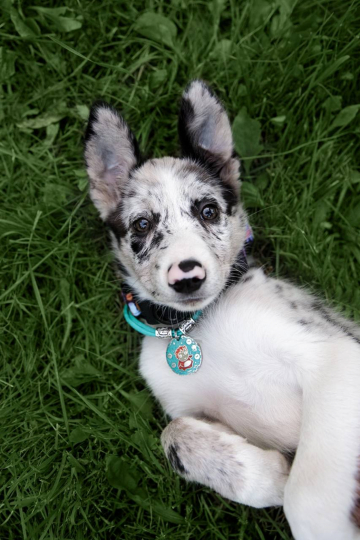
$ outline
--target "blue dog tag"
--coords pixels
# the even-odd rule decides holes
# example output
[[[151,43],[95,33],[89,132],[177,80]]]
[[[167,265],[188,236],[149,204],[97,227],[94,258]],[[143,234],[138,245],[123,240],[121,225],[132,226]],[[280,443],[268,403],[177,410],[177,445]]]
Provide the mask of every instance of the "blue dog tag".
[[[186,375],[197,372],[200,367],[202,360],[202,355],[201,348],[195,340],[183,334],[179,339],[173,338],[167,347],[166,356],[169,367],[178,375]]]

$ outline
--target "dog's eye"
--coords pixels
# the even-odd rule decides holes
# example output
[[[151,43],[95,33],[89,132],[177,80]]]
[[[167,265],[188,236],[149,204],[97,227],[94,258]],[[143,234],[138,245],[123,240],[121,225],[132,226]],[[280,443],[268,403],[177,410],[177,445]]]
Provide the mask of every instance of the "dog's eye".
[[[201,217],[205,220],[213,220],[218,217],[219,212],[217,206],[213,204],[206,204],[201,211]]]
[[[146,233],[150,228],[150,221],[145,218],[140,218],[133,223],[133,227],[137,233]]]

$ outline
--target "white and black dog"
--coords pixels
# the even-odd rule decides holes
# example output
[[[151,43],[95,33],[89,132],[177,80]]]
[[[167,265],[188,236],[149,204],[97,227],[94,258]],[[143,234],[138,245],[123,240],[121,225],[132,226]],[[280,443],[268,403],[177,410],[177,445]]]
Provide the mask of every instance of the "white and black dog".
[[[204,82],[195,79],[185,90],[181,101],[179,128],[182,157],[141,160],[136,140],[122,117],[110,105],[99,103],[93,105],[86,134],[85,154],[91,197],[103,221],[109,225],[113,250],[127,288],[139,303],[149,324],[173,324],[185,312],[204,311],[190,334],[202,347],[203,362],[200,370],[186,377],[173,373],[166,360],[167,340],[144,337],[139,370],[172,421],[162,433],[162,444],[172,465],[183,478],[205,484],[231,500],[256,507],[282,505],[296,540],[348,540],[360,538],[360,532],[355,522],[359,517],[358,463],[360,452],[360,329],[324,305],[313,296],[287,282],[266,276],[260,268],[245,268],[243,253],[248,219],[239,200],[239,161],[235,155],[230,124],[223,106]],[[287,456],[295,452],[292,466]]]

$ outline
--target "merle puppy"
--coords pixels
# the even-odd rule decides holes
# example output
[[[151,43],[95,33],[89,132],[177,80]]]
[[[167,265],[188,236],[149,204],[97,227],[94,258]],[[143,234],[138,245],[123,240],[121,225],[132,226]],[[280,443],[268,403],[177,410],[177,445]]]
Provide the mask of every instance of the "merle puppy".
[[[172,420],[162,434],[162,445],[172,465],[183,478],[209,486],[231,500],[256,507],[282,505],[296,540],[348,540],[360,538],[355,522],[359,509],[357,505],[357,473],[360,450],[360,330],[306,292],[287,282],[266,276],[261,269],[251,268],[241,275],[241,258],[246,237],[247,218],[239,198],[239,161],[234,153],[230,123],[223,106],[204,82],[195,79],[185,90],[181,102],[179,129],[182,158],[165,157],[142,162],[135,138],[121,116],[106,103],[97,103],[92,109],[86,136],[85,156],[90,185],[90,195],[102,218],[109,226],[113,251],[127,287],[137,304],[160,308],[157,313],[192,313],[203,310],[190,336],[202,347],[202,366],[196,373],[183,376],[169,368],[166,350],[168,340],[144,337],[140,361],[141,374]],[[185,371],[194,361],[184,348],[177,355]],[[291,468],[285,455],[297,451]],[[162,317],[150,319],[145,319],[155,325]]]

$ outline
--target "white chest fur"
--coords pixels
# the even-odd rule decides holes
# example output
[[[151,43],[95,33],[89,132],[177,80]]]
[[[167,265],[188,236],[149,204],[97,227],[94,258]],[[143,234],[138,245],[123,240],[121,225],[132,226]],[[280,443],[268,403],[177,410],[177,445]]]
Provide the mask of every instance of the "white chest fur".
[[[306,353],[306,346],[294,349],[294,344],[304,339],[306,335],[298,320],[302,317],[300,304],[295,308],[290,307],[294,294],[303,299],[303,293],[284,283],[280,288],[288,288],[287,294],[280,295],[277,281],[265,277],[261,270],[252,270],[246,280],[228,290],[216,305],[205,313],[203,319],[191,333],[201,346],[203,353],[203,364],[197,373],[181,377],[169,370],[165,355],[167,343],[153,338],[144,338],[140,362],[141,373],[167,413],[173,418],[184,416],[205,416],[219,420],[258,446],[292,450],[296,448],[300,432],[301,406],[302,397],[296,374],[296,366],[300,355]]]

